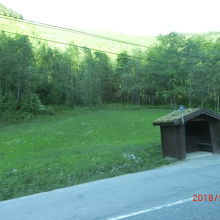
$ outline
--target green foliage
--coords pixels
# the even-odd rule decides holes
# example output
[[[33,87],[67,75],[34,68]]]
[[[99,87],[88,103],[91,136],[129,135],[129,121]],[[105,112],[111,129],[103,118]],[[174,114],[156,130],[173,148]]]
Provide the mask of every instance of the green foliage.
[[[124,50],[126,50],[130,52],[137,48],[137,46],[125,44],[118,42],[103,39],[99,38],[95,38],[88,35],[82,35],[76,32],[72,32],[59,30],[51,28],[47,28],[29,23],[28,24],[24,22],[10,19],[10,20],[0,17],[1,29],[7,31],[19,33],[26,35],[31,35],[36,37],[45,38],[53,41],[60,41],[66,43],[70,43],[74,40],[75,44],[82,47],[86,47],[95,48],[99,50],[115,52],[118,53]],[[120,41],[125,41],[138,44],[149,46],[156,42],[156,38],[153,36],[140,36],[126,35],[118,33],[110,32],[102,32],[87,30],[82,30],[83,32],[87,32],[96,35],[100,35],[105,37],[103,38],[109,38],[116,39]],[[47,44],[51,47],[56,48],[63,50],[67,49],[65,45],[50,42]],[[42,43],[38,41],[40,40],[32,39],[31,40],[34,46],[39,47]],[[116,56],[112,54],[110,58],[115,59]]]
[[[118,46],[115,50],[115,43],[108,41],[104,42],[100,39],[87,40],[83,36],[79,36],[84,43],[79,43],[78,38],[71,33],[54,30],[13,21],[2,20],[2,28],[6,30],[16,29],[21,33],[30,33],[42,37],[54,36],[67,42],[71,40],[72,46],[64,47],[32,39],[31,43],[27,37],[6,35],[2,33],[0,37],[0,102],[2,110],[9,109],[17,110],[22,109],[29,112],[41,112],[40,108],[34,110],[33,106],[29,107],[28,94],[36,94],[40,102],[39,106],[56,105],[64,105],[73,108],[77,106],[93,106],[117,102],[127,104],[133,104],[155,106],[162,105],[176,108],[180,103],[191,107],[210,107],[218,111],[220,104],[220,86],[219,41],[219,33],[198,34],[186,35],[174,33],[159,36],[156,41],[151,38],[151,46],[146,50],[130,47]],[[119,53],[117,57],[108,57],[105,53],[77,48],[74,43],[99,49],[112,50]],[[143,38],[139,38],[140,42],[135,37],[130,40],[134,43],[149,45]],[[131,55],[142,59],[136,59],[129,56]]]
[[[40,116],[31,122],[7,126],[0,125],[0,158],[1,162],[0,171],[0,200],[10,199],[20,196],[41,192],[94,180],[118,175],[122,174],[150,169],[169,163],[166,159],[162,158],[161,149],[158,145],[160,137],[159,134],[159,128],[152,126],[152,121],[157,118],[169,112],[168,110],[145,109],[133,110],[121,107],[121,110],[112,110],[110,105],[105,109],[96,110],[90,109],[77,109],[73,111],[66,107],[57,107],[63,112],[54,116]]]
[[[14,11],[14,10],[7,8],[2,4],[0,2],[0,14],[3,15],[11,17],[16,18],[22,19],[24,17],[19,13]]]
[[[13,38],[4,34],[1,35],[0,52],[2,56],[0,68],[0,91],[1,97],[11,96],[15,99],[12,103],[15,109],[20,109],[21,105],[26,107],[22,108],[32,112],[36,110],[30,110],[24,103],[28,94],[36,94],[43,105],[65,105],[71,107],[79,105],[88,106],[100,105],[104,103],[119,102],[129,104],[158,105],[170,105],[173,109],[180,104],[196,107],[205,106],[215,108],[217,111],[219,107],[219,55],[218,50],[219,40],[215,41],[208,41],[201,37],[192,37],[187,39],[184,35],[176,33],[170,33],[170,34],[158,37],[158,43],[150,48],[147,52],[137,51],[133,52],[135,56],[142,58],[146,60],[140,60],[129,57],[129,54],[125,51],[119,54],[114,63],[106,54],[99,52],[93,52],[87,49],[79,50],[75,47],[70,47],[63,51],[43,45],[35,49],[26,37],[17,37]],[[41,112],[39,108],[36,112]],[[8,109],[12,108],[9,104]]]
[[[46,109],[44,105],[42,105],[41,101],[38,96],[39,95],[35,94],[32,93],[27,95],[21,100],[21,108],[24,112],[39,113],[44,112]]]
[[[162,158],[159,145],[159,130],[151,125],[153,120],[169,112],[163,108],[176,108],[180,103],[190,107],[198,107],[205,106],[219,111],[220,101],[220,33],[211,33],[207,35],[185,35],[177,33],[172,33],[154,38],[144,38],[121,36],[120,39],[151,46],[146,50],[137,50],[136,47],[88,37],[60,31],[37,27],[31,24],[23,24],[12,20],[8,21],[1,18],[1,29],[55,40],[60,39],[64,42],[71,42],[72,46],[66,47],[31,39],[25,36],[6,35],[1,31],[0,36],[0,114],[1,122],[17,123],[31,120],[32,122],[23,123],[6,127],[0,125],[0,160],[3,164],[0,168],[0,199],[6,199],[72,185],[106,177],[153,168],[168,163],[166,159]],[[109,56],[102,52],[78,48],[73,44],[120,53],[116,56]],[[21,18],[21,16],[7,9],[0,4],[0,11],[9,16]],[[109,104],[104,111],[100,109],[104,104]],[[130,55],[141,58],[135,60]]]
[[[143,58],[144,60],[135,59],[129,56],[128,52],[124,51],[119,54],[114,62],[107,55],[101,52],[93,52],[88,49],[82,49],[80,50],[73,46],[68,47],[64,50],[55,49],[43,44],[35,49],[27,37],[13,37],[2,34],[0,36],[0,54],[2,58],[0,61],[0,98],[1,110],[17,110],[21,109],[26,112],[37,113],[46,112],[46,105],[64,105],[69,107],[84,106],[93,106],[117,102],[127,104],[131,104],[148,105],[152,106],[159,105],[169,106],[174,109],[180,104],[188,105],[190,107],[197,107],[206,106],[219,110],[220,90],[219,84],[220,80],[219,74],[220,70],[219,59],[219,44],[220,40],[212,41],[208,41],[204,38],[200,36],[192,37],[187,39],[184,35],[176,33],[171,33],[167,35],[158,37],[158,43],[145,52],[139,50],[133,51],[133,56]]]
[[[2,111],[7,111],[5,110],[11,111],[16,110],[18,106],[18,103],[16,98],[10,91],[6,94],[1,96],[0,99],[0,107]]]

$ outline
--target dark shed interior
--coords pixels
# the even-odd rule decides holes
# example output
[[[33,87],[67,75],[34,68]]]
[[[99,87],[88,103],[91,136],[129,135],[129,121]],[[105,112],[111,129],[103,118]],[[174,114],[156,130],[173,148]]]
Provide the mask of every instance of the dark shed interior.
[[[195,121],[192,120],[192,121],[187,122],[185,126],[186,146],[186,153],[188,153],[198,151],[202,151],[213,152],[212,148],[212,144],[210,130],[209,123],[207,120]]]
[[[173,112],[154,121],[152,125],[158,125],[160,126],[163,155],[179,159],[184,159],[188,153],[199,151],[203,151],[216,153],[220,153],[220,115],[214,112],[204,109],[187,109],[181,112],[177,111]]]

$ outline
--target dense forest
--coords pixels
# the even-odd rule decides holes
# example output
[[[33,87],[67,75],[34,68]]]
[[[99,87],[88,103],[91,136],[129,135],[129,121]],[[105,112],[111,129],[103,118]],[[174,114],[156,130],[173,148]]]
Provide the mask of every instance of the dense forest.
[[[160,105],[174,107],[183,104],[189,107],[197,107],[204,106],[219,110],[220,100],[220,38],[216,39],[209,39],[205,36],[195,35],[191,36],[173,32],[167,35],[162,35],[158,37],[156,43],[144,50],[123,51],[117,54],[117,57],[109,57],[106,53],[78,47],[72,43],[68,46],[60,48],[52,47],[48,42],[30,39],[27,36],[7,34],[3,31],[0,35],[0,108],[2,117],[10,117],[15,112],[19,114],[26,113],[32,114],[40,112],[49,112],[53,105],[62,105],[71,107],[80,106],[91,106],[112,103],[120,103],[155,106]]]
[[[199,106],[207,106],[219,110],[220,82],[220,39],[213,41],[208,41],[200,37],[192,37],[187,39],[183,34],[173,33],[158,37],[158,43],[151,47],[145,52],[137,51],[133,54],[128,54],[125,50],[119,54],[115,60],[110,59],[105,53],[99,52],[92,52],[88,49],[80,49],[72,45],[64,50],[52,48],[43,43],[37,48],[33,47],[29,39],[25,36],[11,36],[1,33],[0,38],[0,102],[2,111],[8,111],[21,110],[31,112],[43,111],[46,105],[64,105],[73,107],[77,105],[88,106],[116,102],[131,104],[176,106],[182,104],[192,107]],[[141,59],[133,58],[132,56],[138,57]]]

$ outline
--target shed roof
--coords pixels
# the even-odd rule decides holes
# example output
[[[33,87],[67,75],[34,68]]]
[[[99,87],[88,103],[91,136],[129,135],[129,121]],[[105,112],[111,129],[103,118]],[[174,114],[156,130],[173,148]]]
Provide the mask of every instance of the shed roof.
[[[200,115],[206,115],[215,119],[220,120],[220,114],[214,112],[203,108],[192,108],[190,109],[186,109],[183,111],[179,111],[181,110],[174,111],[153,121],[153,125],[159,125],[163,126],[168,125],[180,125],[182,122],[182,115],[185,123],[186,122]]]

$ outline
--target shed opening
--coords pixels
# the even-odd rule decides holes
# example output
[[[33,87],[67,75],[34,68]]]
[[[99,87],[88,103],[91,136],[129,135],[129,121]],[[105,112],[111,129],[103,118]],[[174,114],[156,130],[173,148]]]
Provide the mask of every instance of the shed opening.
[[[185,126],[186,144],[186,153],[194,152],[196,151],[200,151],[213,152],[209,124],[206,120],[196,121],[198,120],[195,121],[191,120],[193,121],[188,121]]]

